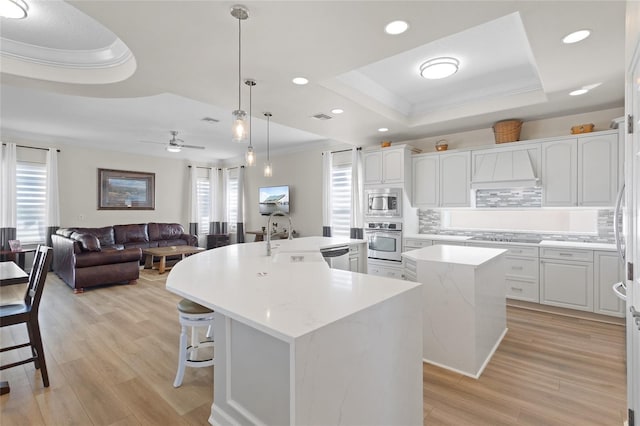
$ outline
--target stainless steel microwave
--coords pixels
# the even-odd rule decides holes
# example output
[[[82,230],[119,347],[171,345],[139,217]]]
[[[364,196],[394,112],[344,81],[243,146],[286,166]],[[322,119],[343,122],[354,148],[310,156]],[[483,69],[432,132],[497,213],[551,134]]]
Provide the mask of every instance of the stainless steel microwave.
[[[365,191],[366,200],[365,215],[369,217],[402,217],[402,189],[398,188],[391,188],[389,189],[370,189]]]

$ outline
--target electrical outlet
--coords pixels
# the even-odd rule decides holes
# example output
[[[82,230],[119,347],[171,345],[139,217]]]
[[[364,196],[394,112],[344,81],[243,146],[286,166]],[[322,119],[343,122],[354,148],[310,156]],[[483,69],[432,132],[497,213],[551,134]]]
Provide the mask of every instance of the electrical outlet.
[[[79,214],[78,216],[78,220],[80,221],[84,221],[86,218],[87,217],[83,214]]]

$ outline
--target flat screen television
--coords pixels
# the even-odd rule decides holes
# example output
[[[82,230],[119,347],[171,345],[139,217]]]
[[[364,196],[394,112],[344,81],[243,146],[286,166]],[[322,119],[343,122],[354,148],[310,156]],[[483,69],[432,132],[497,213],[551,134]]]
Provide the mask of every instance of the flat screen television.
[[[275,212],[289,213],[290,209],[289,186],[285,185],[280,186],[262,187],[259,188],[259,211],[261,215],[269,215]]]

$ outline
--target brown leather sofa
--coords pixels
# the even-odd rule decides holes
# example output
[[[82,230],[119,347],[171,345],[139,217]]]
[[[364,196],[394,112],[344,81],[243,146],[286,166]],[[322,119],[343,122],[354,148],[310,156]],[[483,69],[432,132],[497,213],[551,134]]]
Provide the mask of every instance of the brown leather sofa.
[[[134,282],[139,278],[139,272],[143,248],[185,245],[197,246],[197,236],[186,234],[182,225],[173,223],[149,223],[107,226],[100,228],[59,228],[52,237],[53,252],[53,271],[77,293],[83,292],[84,288],[107,284]]]

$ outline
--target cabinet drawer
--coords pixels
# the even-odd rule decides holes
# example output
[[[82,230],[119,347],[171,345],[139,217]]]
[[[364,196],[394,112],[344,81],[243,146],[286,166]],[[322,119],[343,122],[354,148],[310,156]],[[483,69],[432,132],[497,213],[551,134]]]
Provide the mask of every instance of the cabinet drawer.
[[[453,241],[441,240],[437,240],[439,241],[434,241],[434,244],[432,245],[449,245],[460,246],[464,246],[467,244],[463,241]]]
[[[359,249],[360,245],[359,244],[357,245],[353,245],[349,246],[349,250],[350,254],[355,255],[356,255],[359,253]]]
[[[538,257],[538,247],[524,246],[519,246],[515,247],[503,247],[509,250],[505,255],[507,256],[533,257]]]
[[[369,265],[368,268],[368,273],[372,275],[381,276],[385,277],[390,278],[402,279],[403,271],[401,268],[391,268],[379,266]]]
[[[539,285],[537,280],[535,281],[523,280],[515,278],[505,278],[506,288],[506,298],[521,300],[539,303]]]
[[[593,262],[593,251],[591,250],[563,249],[559,248],[541,248],[540,258],[564,260],[575,261],[580,261]]]
[[[507,255],[505,258],[505,274],[507,278],[515,277],[516,278],[532,280],[537,282],[539,275],[539,262],[537,258],[522,258],[512,257]]]
[[[409,271],[411,273],[416,274],[417,272],[417,264],[414,260],[408,259],[404,259],[404,265],[405,271]]]
[[[416,248],[420,248],[430,246],[432,245],[432,241],[430,240],[412,239],[405,239],[404,241],[404,245],[405,251],[407,251]]]

